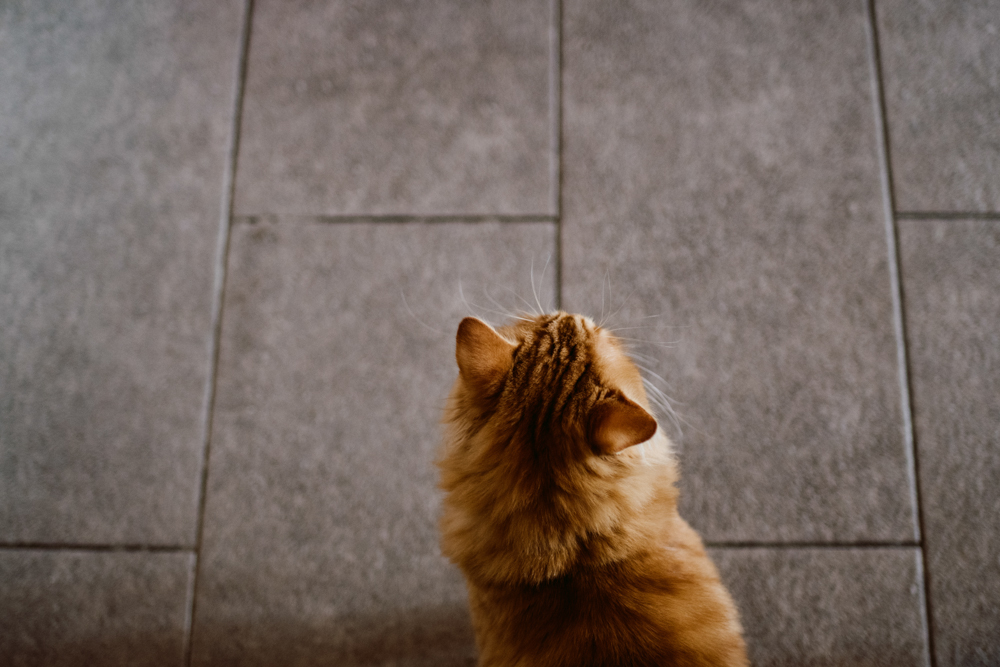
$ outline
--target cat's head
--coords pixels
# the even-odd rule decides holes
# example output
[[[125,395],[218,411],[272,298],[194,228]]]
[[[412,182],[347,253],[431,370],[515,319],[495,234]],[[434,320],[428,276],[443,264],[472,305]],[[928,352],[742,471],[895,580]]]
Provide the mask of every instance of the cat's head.
[[[444,553],[476,580],[537,583],[561,574],[581,557],[610,563],[635,546],[624,525],[639,514],[658,488],[672,489],[669,448],[650,412],[640,374],[615,336],[582,316],[559,312],[519,318],[514,324],[496,329],[477,319],[468,317],[459,325],[456,350],[459,372],[449,403],[447,439],[440,464],[442,488],[447,491],[442,518],[442,545]],[[647,439],[655,441],[647,455]]]
[[[458,327],[456,351],[462,404],[485,420],[525,442],[536,457],[578,458],[612,456],[652,438],[658,426],[650,411],[641,376],[616,337],[585,316],[558,312],[519,319],[514,324],[496,329],[476,318],[465,318]]]

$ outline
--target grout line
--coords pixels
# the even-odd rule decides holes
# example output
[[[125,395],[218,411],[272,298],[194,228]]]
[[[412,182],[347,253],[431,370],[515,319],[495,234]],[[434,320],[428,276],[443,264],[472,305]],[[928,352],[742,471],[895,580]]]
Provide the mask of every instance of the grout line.
[[[559,115],[560,93],[559,89],[560,47],[559,31],[560,13],[559,0],[550,0],[549,7],[548,41],[549,45],[548,80],[548,99],[550,130],[549,163],[550,209],[554,216],[558,217],[559,209],[559,192],[558,183],[560,167],[559,152],[560,145],[559,126]]]
[[[895,224],[894,210],[895,202],[892,187],[892,174],[887,132],[887,119],[885,108],[874,12],[873,0],[865,0],[867,13],[866,30],[869,46],[869,63],[873,100],[875,128],[882,196],[884,226],[887,244],[887,253],[893,314],[894,333],[896,341],[897,355],[898,381],[901,394],[901,412],[907,458],[911,505],[914,509],[914,532],[918,540],[922,540],[922,522],[919,517],[919,501],[917,488],[912,411],[903,311],[903,299],[898,246],[898,231]]]
[[[707,548],[756,549],[886,549],[920,549],[920,544],[916,542],[868,542],[864,541],[856,542],[794,542],[722,541],[705,541],[703,545]]]
[[[185,608],[184,631],[181,655],[182,664],[186,665],[190,663],[189,656],[192,643],[193,615],[193,608],[195,597],[195,590],[198,559],[197,552],[191,551],[188,560],[188,576],[187,585],[185,589]]]
[[[223,306],[226,283],[235,191],[235,176],[239,145],[241,119],[248,58],[253,7],[253,0],[244,0],[239,48],[237,57],[233,98],[231,128],[224,172],[215,263],[215,277],[213,285],[211,335],[209,346],[209,368],[204,396],[202,455],[194,554],[184,632],[184,664],[189,666],[192,661],[193,631],[197,606],[197,589],[200,573],[210,456],[223,314]]]
[[[136,552],[151,553],[194,553],[194,547],[178,545],[122,544],[55,543],[39,542],[12,542],[8,543],[0,543],[0,550],[25,550],[48,551],[86,551],[98,553],[132,553]]]
[[[993,220],[1000,221],[1000,212],[980,212],[944,211],[896,211],[895,215],[897,222],[901,220],[965,220],[969,219],[982,220]]]
[[[563,62],[563,27],[562,23],[563,9],[562,0],[551,0],[550,47],[550,105],[552,117],[552,139],[551,158],[553,162],[551,175],[554,200],[554,209],[556,214],[555,263],[554,268],[556,309],[562,309],[563,305],[563,182],[564,175],[563,164],[563,90],[562,86]]]
[[[919,604],[925,613],[921,615],[922,627],[924,635],[927,639],[926,647],[927,653],[927,664],[932,665],[936,664],[935,646],[930,623],[930,617],[929,584],[927,568],[925,560],[925,554],[922,546],[916,554],[916,579],[923,584],[918,587],[919,595]]]
[[[470,224],[493,223],[549,223],[557,221],[557,217],[549,214],[525,214],[507,215],[473,214],[415,215],[393,214],[298,215],[267,214],[233,216],[233,224],[255,224],[266,221],[273,222],[283,219],[290,219],[296,224],[314,223],[319,224],[347,224],[358,223],[401,224],[422,224],[463,223]]]
[[[82,551],[103,552],[188,553],[194,555],[198,554],[196,547],[177,545],[117,544],[49,543],[17,542],[13,543],[0,543],[0,550]],[[919,548],[920,544],[916,542],[795,542],[737,541],[705,541],[704,546],[712,548],[888,548]]]
[[[897,358],[904,436],[910,486],[911,505],[914,509],[915,532],[919,542],[921,563],[925,562],[925,520],[920,495],[920,470],[913,425],[912,390],[906,341],[904,288],[902,284],[899,233],[895,211],[895,198],[892,186],[892,165],[888,129],[888,117],[885,100],[875,0],[863,0],[866,13],[865,27],[868,44],[868,51],[878,155],[879,159],[884,221],[887,242],[894,326],[897,345]],[[921,568],[922,575],[923,603],[921,607],[929,665],[935,667],[936,661],[932,621],[930,578],[927,568]]]

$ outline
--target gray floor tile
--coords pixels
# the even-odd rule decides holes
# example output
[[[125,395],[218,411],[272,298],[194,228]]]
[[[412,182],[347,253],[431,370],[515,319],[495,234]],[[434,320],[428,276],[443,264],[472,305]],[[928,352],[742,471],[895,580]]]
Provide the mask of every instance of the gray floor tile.
[[[757,667],[788,665],[835,665],[899,667],[928,665],[926,635],[923,622],[919,551],[914,548],[886,549],[712,549],[712,555],[740,610],[751,661]]]
[[[0,15],[0,143],[0,395],[0,541],[181,543],[193,541],[201,447],[202,407],[207,364],[213,265],[242,8],[236,1],[189,5],[56,1],[4,3]]]
[[[751,2],[731,7],[677,0],[665,7],[656,2],[569,4],[565,7],[563,292],[569,309],[620,311],[611,321],[626,327],[622,336],[677,343],[671,346],[637,344],[668,382],[684,419],[682,511],[709,540],[877,541],[914,539],[915,524],[900,414],[898,375],[862,2],[805,3]]]
[[[0,650],[0,664],[16,666],[137,666],[182,665],[189,584],[193,566],[193,555],[180,553],[1,550],[0,555]]]
[[[473,647],[461,575],[439,555],[436,522],[439,500],[433,462],[440,438],[440,418],[445,396],[456,375],[453,339],[459,319],[470,312],[461,295],[492,308],[481,292],[495,285],[497,300],[514,302],[506,287],[532,301],[531,272],[539,285],[546,255],[554,250],[555,228],[550,223],[480,224],[313,223],[282,218],[235,226],[227,291],[194,642],[196,664],[333,664],[470,665]],[[544,280],[552,295],[551,269]]]
[[[387,6],[354,0],[309,1],[261,0],[255,3],[237,180],[236,210],[242,214],[544,214],[553,212],[552,126],[549,99],[550,1],[494,0],[458,5],[448,0],[424,0]]]
[[[1000,211],[1000,27],[1000,3],[996,0],[965,1],[931,0],[915,3],[900,0],[880,0],[876,3],[884,87],[897,209],[907,211]]]
[[[915,429],[920,465],[920,484],[938,667],[1000,664],[1000,521],[1000,400],[1000,246],[1000,221],[909,221],[901,223],[901,252],[913,393]]]

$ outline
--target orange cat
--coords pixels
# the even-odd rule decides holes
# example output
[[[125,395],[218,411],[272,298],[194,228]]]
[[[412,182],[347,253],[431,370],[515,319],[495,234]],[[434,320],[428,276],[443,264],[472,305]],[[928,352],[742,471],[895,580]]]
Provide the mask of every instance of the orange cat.
[[[651,416],[641,377],[615,337],[587,318],[560,312],[523,320],[497,330],[472,317],[461,321],[457,337],[458,378],[449,399],[446,440],[440,465],[442,487],[446,492],[441,523],[443,553],[461,568],[466,577],[481,666],[554,667],[676,665],[748,665],[737,612],[699,538],[677,512],[677,469],[666,439]]]

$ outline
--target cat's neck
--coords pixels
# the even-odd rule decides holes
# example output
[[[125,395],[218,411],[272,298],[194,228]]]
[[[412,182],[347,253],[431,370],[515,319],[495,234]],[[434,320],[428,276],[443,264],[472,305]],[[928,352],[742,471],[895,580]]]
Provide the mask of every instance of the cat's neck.
[[[575,568],[599,567],[629,558],[648,546],[666,515],[676,515],[676,489],[677,469],[666,439],[657,433],[653,440],[612,457],[592,457],[583,466],[556,474],[539,472],[535,478],[522,476],[512,481],[504,470],[480,467],[453,450],[451,460],[442,461],[443,484],[449,492],[442,517],[443,553],[462,566],[467,576],[482,584],[538,584],[567,574]],[[460,448],[466,452],[483,451],[476,446]]]

